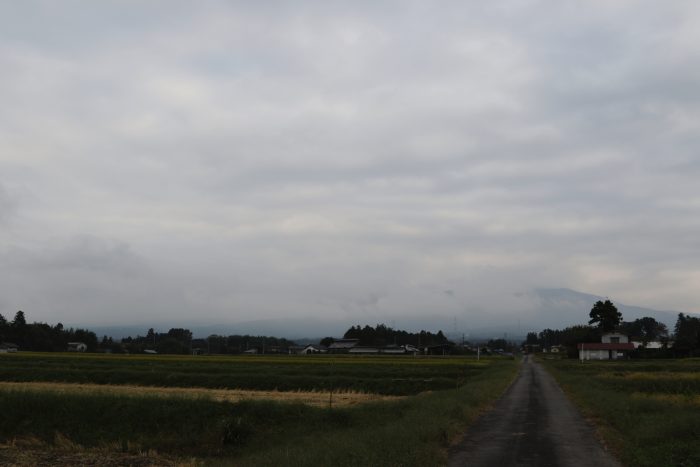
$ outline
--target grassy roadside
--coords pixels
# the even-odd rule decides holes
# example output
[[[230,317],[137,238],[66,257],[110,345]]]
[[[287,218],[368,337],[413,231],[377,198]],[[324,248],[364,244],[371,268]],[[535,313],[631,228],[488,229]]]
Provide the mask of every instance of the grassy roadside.
[[[581,363],[575,360],[540,360],[557,380],[568,395],[597,426],[600,434],[610,449],[615,452],[625,465],[657,467],[665,466],[688,467],[700,465],[700,360],[633,361],[613,362],[589,362]]]
[[[492,360],[478,373],[466,379],[459,388],[425,393],[395,401],[370,403],[346,408],[319,408],[302,404],[270,401],[245,401],[233,403],[209,398],[107,394],[75,394],[7,389],[0,393],[0,442],[21,448],[18,452],[26,453],[28,443],[40,451],[54,450],[86,453],[99,451],[104,458],[126,456],[130,459],[144,459],[144,464],[167,465],[173,459],[210,465],[350,465],[422,466],[446,464],[446,448],[452,438],[463,430],[482,408],[498,397],[511,381],[518,365],[514,361]]]

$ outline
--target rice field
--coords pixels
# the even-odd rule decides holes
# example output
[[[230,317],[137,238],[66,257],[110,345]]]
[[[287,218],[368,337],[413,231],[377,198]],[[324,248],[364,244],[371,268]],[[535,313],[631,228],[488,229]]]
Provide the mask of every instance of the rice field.
[[[302,356],[217,356],[213,357],[189,356],[104,355],[88,354],[18,353],[0,355],[0,381],[33,382],[51,381],[68,383],[173,387],[188,387],[277,391],[350,391],[399,396],[412,395],[427,391],[454,388],[470,377],[480,372],[486,364],[472,358],[355,356],[346,355]]]
[[[517,362],[507,359],[434,358],[345,356],[249,356],[244,357],[136,356],[22,353],[0,355],[0,464],[39,465],[318,465],[351,466],[362,465],[405,466],[444,465],[447,448],[451,439],[463,431],[482,409],[498,397],[516,374]]]

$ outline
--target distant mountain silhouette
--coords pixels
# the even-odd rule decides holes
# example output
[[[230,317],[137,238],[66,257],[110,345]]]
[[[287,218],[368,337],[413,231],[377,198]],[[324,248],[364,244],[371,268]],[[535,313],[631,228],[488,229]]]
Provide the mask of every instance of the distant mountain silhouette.
[[[588,323],[589,313],[595,302],[607,298],[602,296],[580,292],[565,288],[539,288],[529,292],[516,294],[517,301],[511,312],[465,311],[451,315],[426,313],[421,315],[389,316],[371,323],[361,316],[354,318],[334,318],[331,312],[327,317],[298,317],[267,319],[215,324],[174,322],[170,323],[154,323],[149,325],[101,326],[87,326],[99,336],[106,335],[116,338],[127,336],[145,335],[150,326],[160,333],[174,327],[183,327],[191,330],[196,338],[203,338],[212,334],[225,335],[260,335],[281,337],[302,342],[317,340],[326,336],[341,337],[351,325],[373,326],[382,322],[391,327],[412,332],[423,330],[434,332],[441,330],[451,339],[460,341],[463,335],[468,340],[477,340],[506,337],[510,340],[519,341],[530,331],[538,332],[546,328],[559,329],[574,325]],[[673,329],[679,312],[657,310],[622,303],[611,298],[627,322],[647,316],[652,317]]]
[[[589,319],[589,312],[596,301],[608,298],[564,288],[548,289],[534,289],[534,296],[538,298],[540,302],[539,311],[535,314],[537,322],[550,328],[559,328],[576,324],[587,324]],[[623,321],[631,321],[644,317],[652,317],[665,324],[672,329],[676,321],[678,312],[674,311],[665,311],[625,304],[610,298],[623,316]]]

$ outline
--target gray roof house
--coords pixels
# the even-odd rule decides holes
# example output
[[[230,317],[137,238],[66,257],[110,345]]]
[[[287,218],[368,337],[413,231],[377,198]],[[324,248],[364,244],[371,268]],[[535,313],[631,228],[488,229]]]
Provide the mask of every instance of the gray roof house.
[[[328,353],[346,353],[350,351],[350,350],[358,345],[359,341],[358,339],[340,339],[333,342],[328,348]]]

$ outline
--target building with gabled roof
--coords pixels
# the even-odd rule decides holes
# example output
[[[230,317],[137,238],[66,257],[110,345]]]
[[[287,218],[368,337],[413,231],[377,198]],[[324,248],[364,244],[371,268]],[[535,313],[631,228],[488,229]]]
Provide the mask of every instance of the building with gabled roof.
[[[607,333],[602,336],[600,343],[579,343],[577,346],[580,360],[613,360],[626,358],[631,351],[635,350],[635,345],[629,342],[627,335],[616,333]]]
[[[328,353],[347,353],[353,348],[357,346],[359,342],[359,339],[340,339],[333,342],[328,348]]]

